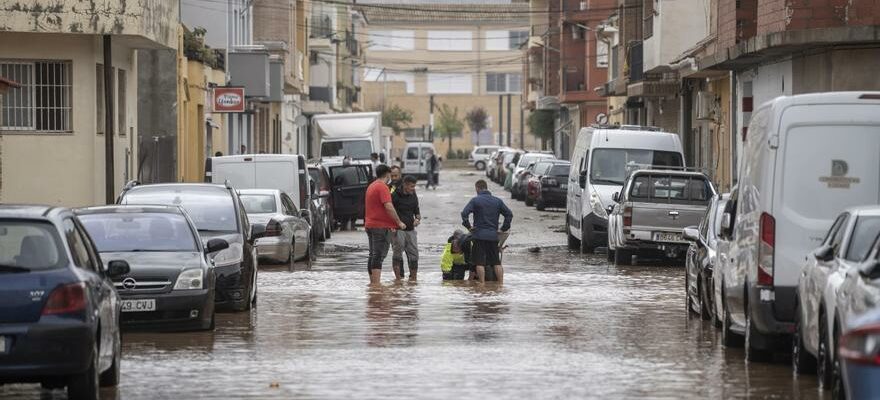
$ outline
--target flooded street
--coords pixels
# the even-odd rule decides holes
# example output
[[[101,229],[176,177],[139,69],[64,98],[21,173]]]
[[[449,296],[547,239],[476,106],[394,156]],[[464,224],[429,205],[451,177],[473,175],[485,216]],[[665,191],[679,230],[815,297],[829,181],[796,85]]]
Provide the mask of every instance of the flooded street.
[[[369,289],[366,268],[366,235],[362,232],[334,232],[311,270],[290,271],[285,267],[266,267],[260,270],[257,309],[251,313],[219,314],[215,333],[133,334],[124,335],[122,378],[119,389],[103,392],[105,398],[139,399],[242,398],[473,398],[764,398],[816,399],[831,396],[818,390],[815,377],[794,378],[786,363],[745,365],[741,349],[727,350],[721,347],[719,335],[710,323],[686,317],[683,267],[662,266],[613,267],[600,255],[585,256],[564,248],[563,211],[538,212],[514,201],[499,186],[490,183],[490,190],[510,204],[515,216],[509,249],[504,253],[505,286],[442,283],[438,262],[442,246],[459,223],[459,212],[473,191],[473,182],[482,176],[458,169],[443,173],[438,191],[419,189],[425,223],[419,228],[421,255],[419,281],[394,283],[388,255],[381,288]],[[37,384],[0,387],[1,398],[41,398]],[[42,398],[64,398],[63,391],[43,392]]]

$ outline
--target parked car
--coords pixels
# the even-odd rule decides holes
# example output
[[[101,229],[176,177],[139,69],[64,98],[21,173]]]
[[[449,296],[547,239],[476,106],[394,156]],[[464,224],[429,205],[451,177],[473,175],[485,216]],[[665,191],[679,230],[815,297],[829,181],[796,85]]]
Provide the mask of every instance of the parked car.
[[[513,178],[514,182],[511,192],[511,198],[517,200],[525,200],[528,180],[532,177],[535,170],[536,164],[535,162],[531,162],[527,167],[517,173]],[[522,191],[518,189],[522,187]]]
[[[504,152],[499,161],[497,167],[496,179],[498,183],[504,186],[505,190],[509,190],[508,178],[514,166],[515,166],[523,152],[520,150],[511,149]]]
[[[322,241],[331,238],[334,220],[332,198],[330,190],[331,186],[329,173],[326,167],[320,163],[311,163],[308,167],[311,182],[316,182],[309,188],[312,192],[311,199],[314,204],[313,209],[317,211],[317,215],[312,222],[320,224],[320,229],[324,233],[318,237]]]
[[[181,206],[195,224],[204,246],[208,247],[211,239],[224,239],[230,247],[216,253],[213,258],[215,278],[215,305],[218,310],[232,309],[238,311],[248,310],[256,304],[257,292],[257,257],[254,242],[256,237],[252,231],[237,191],[230,185],[180,183],[139,185],[133,183],[126,185],[117,203],[125,205],[170,205]]]
[[[713,197],[699,225],[688,227],[683,230],[684,239],[691,241],[686,256],[686,269],[685,273],[686,281],[686,290],[688,314],[695,313],[705,320],[713,319],[713,315],[715,311],[713,285],[713,275],[717,261],[717,247],[723,211],[729,198],[729,194],[720,194]]]
[[[138,328],[178,330],[213,330],[215,325],[215,277],[211,258],[213,254],[230,246],[224,239],[213,239],[204,247],[193,223],[181,208],[176,206],[103,206],[75,210],[103,258],[125,260],[130,266],[130,273],[113,278],[113,283],[121,298],[122,326]]]
[[[684,166],[682,147],[679,135],[674,133],[660,132],[658,128],[633,126],[607,127],[583,127],[578,134],[571,158],[572,165],[568,180],[566,230],[568,247],[591,253],[598,247],[608,246],[608,218],[607,207],[614,204],[611,198],[614,192],[621,192],[624,181],[627,176],[627,165],[631,163],[646,165],[680,167]]]
[[[99,386],[116,386],[120,378],[121,342],[119,327],[120,301],[111,279],[127,274],[130,266],[123,260],[114,260],[104,263],[89,236],[76,216],[67,209],[42,206],[24,206],[2,205],[0,211],[0,295],[0,371],[0,384],[23,382],[41,383],[46,388],[66,388],[70,399],[99,399]]]
[[[494,182],[501,184],[503,184],[502,172],[504,168],[504,159],[506,154],[514,151],[514,149],[508,148],[503,148],[498,151],[494,157],[493,164],[493,171],[492,177]]]
[[[521,179],[522,172],[532,164],[540,160],[553,159],[557,158],[552,154],[537,152],[530,152],[522,154],[513,170],[511,189],[512,198],[519,200],[525,200],[525,184],[528,179]]]
[[[371,162],[365,161],[356,161],[340,158],[324,159],[322,162],[328,170],[331,184],[331,198],[335,222],[342,230],[350,225],[353,229],[356,221],[364,217],[364,201],[367,188],[374,178]]]
[[[411,175],[421,179],[427,179],[427,163],[431,153],[437,154],[432,142],[411,142],[406,144],[403,153],[403,159],[401,171],[403,175]]]
[[[880,145],[880,102],[873,99],[880,95],[848,92],[833,92],[780,97],[764,104],[753,112],[740,162],[739,187],[739,214],[735,225],[737,246],[735,277],[747,289],[736,294],[726,290],[726,303],[734,324],[741,326],[745,333],[746,355],[749,360],[768,358],[772,351],[790,351],[788,340],[795,327],[797,284],[802,272],[804,257],[821,242],[833,220],[843,209],[859,205],[880,203],[880,172],[875,149]],[[738,282],[726,282],[738,286]]]
[[[486,177],[493,181],[496,180],[494,176],[496,171],[496,159],[500,151],[501,150],[496,150],[490,154],[486,161],[485,173]]]
[[[468,164],[472,166],[478,170],[485,170],[487,165],[487,161],[490,155],[496,151],[500,148],[500,146],[494,145],[480,145],[474,147],[468,158]]]
[[[537,210],[542,211],[548,208],[553,207],[564,208],[566,205],[566,201],[568,178],[571,166],[570,162],[561,160],[552,160],[540,161],[536,167],[536,173],[533,175],[528,184],[528,194],[525,202],[528,207],[534,204]]]
[[[831,384],[834,347],[833,338],[837,308],[838,290],[843,282],[847,271],[859,265],[867,256],[873,241],[880,232],[880,206],[851,208],[840,214],[828,231],[822,244],[808,256],[798,285],[797,301],[796,327],[792,341],[792,362],[795,373],[818,371],[819,379],[826,385]]]
[[[314,224],[312,217],[319,213],[311,199],[311,191],[308,172],[304,155],[293,154],[257,154],[255,155],[238,155],[214,157],[209,159],[210,173],[208,182],[219,184],[229,183],[238,190],[245,189],[278,189],[287,194],[294,202],[303,215],[315,228],[311,234],[316,239],[323,235],[320,224]],[[330,143],[367,143],[365,139],[361,141],[342,141]]]
[[[832,391],[838,391],[831,397],[855,399],[880,399],[880,344],[880,310],[875,303],[874,308],[854,318],[846,325],[841,337],[839,351],[841,361],[840,365],[839,384],[832,387]],[[880,268],[876,272],[873,267],[865,273],[875,282],[880,280]],[[877,299],[877,287],[875,283],[872,301]],[[872,266],[876,266],[875,258]]]
[[[732,190],[724,209],[721,219],[721,223],[716,246],[716,264],[712,276],[712,292],[714,296],[713,304],[716,312],[712,313],[713,324],[721,329],[721,337],[722,345],[726,347],[741,347],[743,343],[744,333],[742,326],[733,324],[727,305],[727,292],[743,294],[744,289],[743,282],[735,277],[743,275],[738,271],[739,266],[734,262],[738,253],[738,243],[735,239],[736,233],[734,227],[738,218],[738,194],[739,190],[736,185]]]
[[[255,244],[259,259],[277,263],[289,263],[292,268],[296,260],[306,260],[309,265],[314,257],[313,241],[310,233],[312,229],[307,220],[301,216],[292,200],[287,194],[275,189],[246,189],[238,191],[250,224],[259,237]]]
[[[689,244],[683,236],[683,229],[688,226],[697,225],[705,214],[711,199],[717,194],[707,175],[697,172],[662,170],[637,170],[631,174],[624,184],[623,191],[612,194],[612,200],[618,203],[614,208],[608,219],[608,252],[617,264],[629,264],[633,255],[640,256],[651,253],[663,255],[668,258],[676,259],[686,254]]]

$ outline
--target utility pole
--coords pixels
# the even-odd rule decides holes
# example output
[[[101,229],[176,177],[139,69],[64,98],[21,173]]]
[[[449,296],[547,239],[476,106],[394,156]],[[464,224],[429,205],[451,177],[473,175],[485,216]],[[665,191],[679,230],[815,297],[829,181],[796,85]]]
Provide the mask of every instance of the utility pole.
[[[434,138],[434,95],[430,95],[429,98],[430,113],[429,114],[429,141],[433,142]]]
[[[499,95],[498,110],[498,145],[503,147],[503,95]]]
[[[508,146],[512,147],[511,137],[512,133],[511,124],[512,126],[511,119],[512,115],[511,102],[512,95],[507,93],[507,107],[508,111],[507,116],[507,142]]]
[[[113,66],[112,68],[112,44],[111,35],[103,35],[103,56],[104,60],[103,75],[104,84],[105,126],[105,198],[106,204],[115,204],[115,193],[114,182],[115,178],[114,169],[114,115],[113,111],[114,107]]]

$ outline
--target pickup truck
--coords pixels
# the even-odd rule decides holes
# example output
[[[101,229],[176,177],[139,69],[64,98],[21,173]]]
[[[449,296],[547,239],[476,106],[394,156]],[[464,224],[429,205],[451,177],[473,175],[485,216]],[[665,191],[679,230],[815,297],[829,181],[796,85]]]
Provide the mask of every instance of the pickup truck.
[[[683,229],[689,226],[698,225],[705,214],[710,201],[717,192],[709,179],[704,173],[672,170],[636,170],[627,178],[622,191],[614,194],[611,199],[616,202],[609,214],[608,247],[609,260],[622,265],[630,264],[633,255],[640,256],[651,253],[664,255],[669,258],[681,258],[686,254],[689,244],[683,236]]]

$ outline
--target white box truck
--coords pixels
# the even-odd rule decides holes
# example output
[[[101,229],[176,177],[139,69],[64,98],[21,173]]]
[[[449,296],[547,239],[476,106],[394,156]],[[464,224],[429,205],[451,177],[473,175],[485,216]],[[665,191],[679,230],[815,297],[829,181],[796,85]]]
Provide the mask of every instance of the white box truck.
[[[379,153],[382,159],[387,159],[387,149],[383,148],[381,135],[382,129],[382,117],[380,112],[365,112],[361,113],[327,114],[312,116],[312,136],[318,139],[320,157],[349,157],[355,160],[370,160],[371,153]]]

